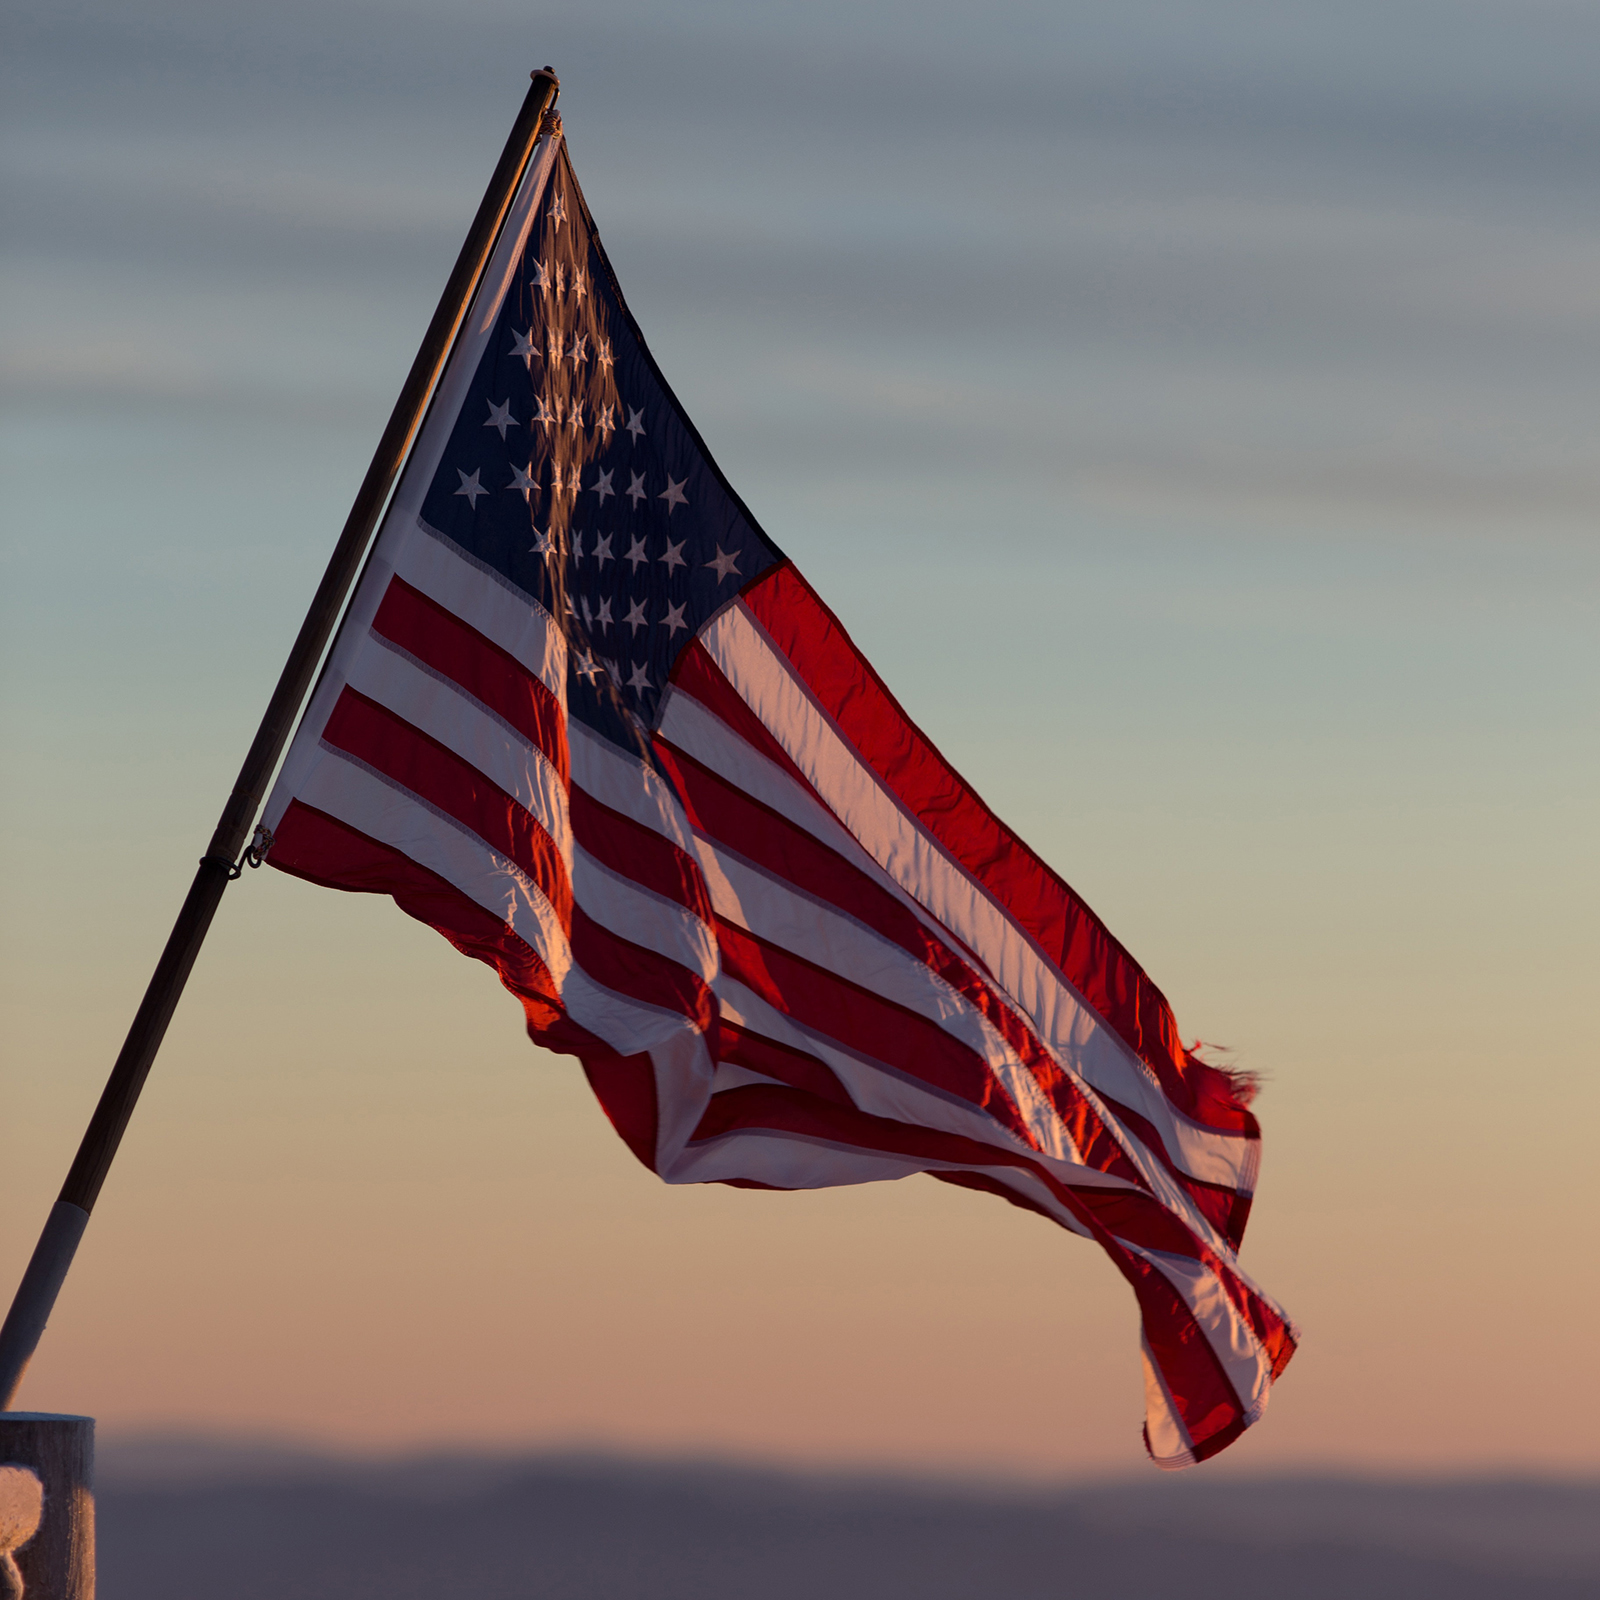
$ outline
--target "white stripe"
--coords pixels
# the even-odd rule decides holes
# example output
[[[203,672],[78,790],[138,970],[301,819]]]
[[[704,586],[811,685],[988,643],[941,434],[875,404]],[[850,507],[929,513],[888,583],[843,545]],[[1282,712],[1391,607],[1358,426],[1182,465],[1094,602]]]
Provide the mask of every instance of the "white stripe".
[[[1085,1167],[1073,1155],[1059,1160],[1034,1149],[982,1109],[890,1069],[874,1058],[859,1054],[799,1023],[743,984],[724,974],[717,981],[716,990],[723,1018],[756,1034],[816,1057],[832,1070],[856,1107],[867,1114],[965,1137],[980,1143],[1006,1147],[1056,1170],[1056,1176],[1066,1183],[1130,1190],[1136,1187],[1127,1180]]]
[[[653,951],[697,973],[710,985],[718,970],[718,953],[713,933],[704,921],[684,905],[657,893],[601,863],[579,845],[574,845],[572,883],[575,902],[600,926],[626,940]]]
[[[983,1060],[1015,1104],[1036,1148],[1060,1161],[1082,1160],[1057,1112],[1033,1075],[986,1017],[922,961],[850,917],[799,892],[696,837],[699,859],[716,911],[731,922],[929,1020]]]
[[[633,1054],[670,1044],[692,1026],[684,1016],[641,1002],[599,984],[573,962],[569,943],[553,906],[527,875],[475,835],[350,759],[326,749],[301,788],[299,798],[399,852],[445,881],[524,939],[544,963],[571,1018],[621,1054]]]
[[[926,1170],[926,1164],[910,1158],[822,1141],[802,1135],[778,1131],[739,1129],[693,1145],[677,1158],[670,1172],[661,1173],[673,1184],[749,1179],[786,1189],[812,1189],[900,1179]]]
[[[1253,1177],[1255,1141],[1200,1130],[1175,1114],[1151,1072],[1077,995],[1005,911],[907,812],[841,736],[787,664],[768,643],[741,603],[722,612],[701,634],[701,643],[819,794],[885,873],[974,950],[1006,992],[1016,999],[1049,1049],[1087,1084],[1127,1104],[1157,1126],[1173,1161],[1195,1177],[1236,1187]]]
[[[713,1094],[720,1093],[725,1090],[753,1085],[772,1087],[785,1087],[782,1080],[724,1060],[717,1063],[713,1080]]]
[[[517,801],[542,826],[556,844],[570,872],[572,861],[572,841],[565,786],[543,752],[452,681],[438,677],[372,635],[363,651],[353,660],[347,682],[352,688],[388,708],[462,758]]]
[[[724,1181],[730,1178],[754,1179],[778,1188],[800,1190],[894,1180],[922,1173],[970,1171],[990,1176],[1038,1201],[1059,1225],[1083,1238],[1093,1235],[1050,1195],[1046,1186],[1024,1171],[910,1157],[865,1148],[782,1129],[740,1128],[696,1144],[677,1160],[667,1180],[675,1183]]]
[[[326,749],[301,786],[298,798],[394,849],[439,876],[514,931],[536,951],[559,989],[572,965],[571,949],[558,915],[542,890],[517,866],[464,827],[448,821],[409,792],[386,782],[350,758]]]
[[[882,871],[847,829],[810,794],[795,783],[792,777],[738,735],[723,720],[679,687],[671,686],[658,729],[658,736],[715,772],[744,795],[771,808],[881,883]],[[892,884],[883,885],[907,904],[915,904]]]
[[[397,575],[506,651],[546,686],[560,705],[564,703],[567,653],[564,634],[541,604],[444,538],[423,526],[413,526],[396,539],[393,566]]]
[[[1176,1470],[1195,1464],[1191,1441],[1151,1350],[1147,1336],[1141,1331],[1141,1353],[1145,1380],[1147,1445],[1153,1462],[1164,1470]]]
[[[703,1116],[710,1094],[715,1067],[703,1037],[695,1030],[681,1030],[675,1036],[651,1048],[650,1054],[656,1087],[657,1113],[656,1171],[671,1182],[669,1175],[679,1162],[684,1149]]]
[[[1247,1425],[1257,1420],[1264,1409],[1271,1383],[1271,1364],[1255,1334],[1214,1271],[1196,1258],[1145,1248],[1116,1235],[1118,1245],[1155,1266],[1176,1290],[1199,1325],[1246,1412]]]
[[[684,813],[674,791],[662,777],[643,762],[579,722],[568,721],[569,756],[573,783],[600,803],[655,831],[687,853],[693,853],[693,842]]]

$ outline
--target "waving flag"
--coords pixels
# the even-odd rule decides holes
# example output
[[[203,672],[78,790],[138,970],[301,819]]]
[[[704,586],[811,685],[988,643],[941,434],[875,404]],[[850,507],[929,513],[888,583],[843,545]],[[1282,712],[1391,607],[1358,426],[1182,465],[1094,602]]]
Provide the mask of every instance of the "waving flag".
[[[577,1056],[621,1137],[662,1179],[795,1190],[919,1174],[999,1195],[1101,1245],[1130,1282],[1143,1313],[1147,1446],[1158,1464],[1177,1467],[1215,1454],[1255,1420],[1295,1346],[1292,1325],[1236,1263],[1257,1169],[1260,1136],[1240,1082],[1186,1054],[1164,997],[1071,889],[1001,823],[908,718],[825,605],[762,531],[723,477],[660,373],[626,307],[557,133],[537,151],[266,812],[272,866],[339,889],[383,893],[500,973],[539,1044]]]

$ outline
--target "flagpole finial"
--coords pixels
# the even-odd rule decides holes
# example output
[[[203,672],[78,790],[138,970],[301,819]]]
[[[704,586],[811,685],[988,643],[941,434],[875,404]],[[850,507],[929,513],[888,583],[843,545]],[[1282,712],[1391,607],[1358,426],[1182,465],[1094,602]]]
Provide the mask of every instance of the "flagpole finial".
[[[544,135],[555,135],[561,127],[559,116],[555,109],[560,94],[560,80],[553,67],[548,64],[530,72],[530,80],[536,85],[542,80],[548,80],[551,86],[547,106],[539,127],[539,134]]]

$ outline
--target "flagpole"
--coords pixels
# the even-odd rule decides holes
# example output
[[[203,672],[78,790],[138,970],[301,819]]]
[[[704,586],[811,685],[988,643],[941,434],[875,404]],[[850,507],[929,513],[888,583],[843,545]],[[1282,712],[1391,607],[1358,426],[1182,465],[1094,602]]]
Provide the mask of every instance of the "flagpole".
[[[533,72],[529,90],[227,802],[77,1153],[0,1331],[0,1410],[8,1410],[44,1329],[121,1139],[227,884],[240,873],[246,839],[347,596],[490,256],[560,86],[554,71],[548,67]]]

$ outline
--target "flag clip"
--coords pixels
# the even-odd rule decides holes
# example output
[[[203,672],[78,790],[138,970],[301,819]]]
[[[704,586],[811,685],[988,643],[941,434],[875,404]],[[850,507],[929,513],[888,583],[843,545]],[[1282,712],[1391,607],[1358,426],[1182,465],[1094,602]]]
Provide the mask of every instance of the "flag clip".
[[[236,862],[229,862],[227,858],[209,855],[200,858],[202,863],[215,862],[225,867],[228,881],[234,881],[242,876],[245,866],[255,869],[262,865],[275,842],[273,833],[263,825],[258,825],[252,840]]]

